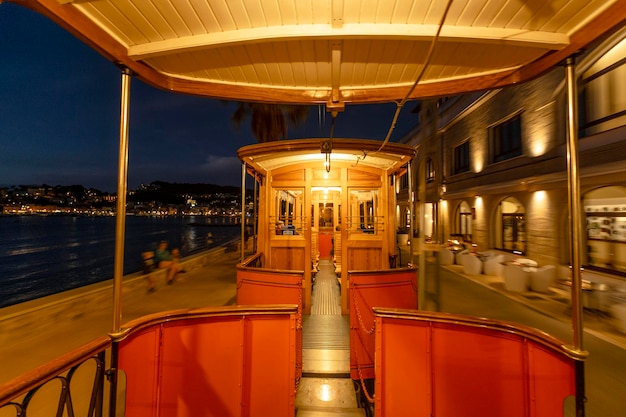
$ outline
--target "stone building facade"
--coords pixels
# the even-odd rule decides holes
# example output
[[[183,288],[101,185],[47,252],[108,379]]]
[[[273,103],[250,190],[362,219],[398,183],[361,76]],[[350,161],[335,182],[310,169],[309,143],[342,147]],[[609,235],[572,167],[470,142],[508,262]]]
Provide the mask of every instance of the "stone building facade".
[[[553,264],[565,269],[570,262],[570,235],[568,204],[568,159],[566,83],[565,67],[559,67],[529,82],[493,91],[479,92],[457,97],[424,100],[418,104],[419,124],[403,140],[417,147],[418,155],[412,166],[415,205],[412,214],[406,189],[399,185],[398,210],[399,222],[413,223],[414,239],[442,243],[452,238],[461,238],[472,243],[477,250],[496,250],[519,254],[536,260],[539,265]],[[588,269],[618,280],[626,279],[626,80],[626,29],[576,57],[575,68],[578,92],[579,118],[578,151],[582,203],[583,263]]]

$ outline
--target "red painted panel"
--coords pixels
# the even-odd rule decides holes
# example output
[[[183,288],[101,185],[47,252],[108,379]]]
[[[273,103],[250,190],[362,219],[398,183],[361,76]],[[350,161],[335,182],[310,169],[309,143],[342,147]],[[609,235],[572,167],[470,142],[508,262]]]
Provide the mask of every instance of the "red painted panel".
[[[435,414],[439,417],[475,416],[479,417],[520,417],[527,416],[526,401],[527,395],[524,362],[524,348],[518,337],[501,332],[476,329],[463,329],[453,326],[435,324],[433,328],[432,341],[432,358],[434,379],[433,383]]]
[[[246,339],[250,341],[245,352],[244,367],[246,374],[245,380],[250,381],[250,390],[244,393],[244,403],[249,408],[251,416],[293,417],[295,410],[296,352],[295,335],[289,329],[295,327],[295,317],[283,316],[282,320],[258,318],[247,322],[246,331]]]
[[[156,326],[132,335],[120,342],[118,366],[125,373],[126,381],[126,415],[137,417],[149,417],[156,416],[156,408],[158,393],[158,377],[160,327]]]
[[[562,415],[563,409],[563,401],[566,397],[575,395],[575,372],[572,359],[563,357],[558,357],[543,347],[533,342],[528,342],[529,362],[530,386],[530,402],[532,410],[530,415],[536,417],[549,417]]]
[[[242,401],[242,364],[244,340],[243,333],[243,317],[232,319],[191,324],[183,322],[176,322],[166,325],[163,331],[160,382],[160,412],[167,416],[188,417],[201,415],[207,417],[240,416],[240,405]]]
[[[303,276],[299,274],[284,274],[278,273],[258,272],[246,270],[239,270],[237,273],[237,305],[244,305],[271,304],[298,304],[301,308],[302,302],[302,282]]]
[[[350,351],[351,379],[374,378],[374,359],[375,343],[373,307],[381,307],[411,309],[417,309],[416,270],[400,270],[396,272],[391,272],[364,274],[349,274],[350,292]]]
[[[331,251],[333,244],[332,240],[334,235],[330,234],[320,233],[318,237],[319,245],[319,259],[331,259]]]
[[[296,362],[297,378],[301,377],[302,371],[302,310],[303,300],[302,275],[270,272],[265,272],[245,270],[237,270],[237,305],[246,305],[283,304],[293,304],[298,305],[297,321],[296,326],[296,349],[297,355]]]
[[[293,417],[295,397],[296,314],[265,314],[256,315],[234,315],[179,319],[155,325],[147,330],[129,336],[120,342],[119,357],[119,368],[127,374],[126,400],[126,415],[137,417],[153,417],[170,416],[183,417],[262,416]]]
[[[379,318],[376,327],[376,365],[377,371],[375,388],[376,396],[376,416],[431,416],[432,402],[430,356],[430,330],[427,323],[411,323],[401,320],[388,319],[393,324],[385,328],[384,337],[381,336],[382,325]]]
[[[381,316],[376,318],[376,417],[394,417],[400,415],[451,417],[455,416],[476,417],[544,417],[563,416],[563,400],[575,392],[574,360],[566,356],[564,352],[547,347],[539,342],[512,331],[510,327],[499,329],[476,326],[474,322],[464,323],[462,319],[442,322],[435,317],[432,322],[423,318],[417,320],[410,317],[392,318]]]

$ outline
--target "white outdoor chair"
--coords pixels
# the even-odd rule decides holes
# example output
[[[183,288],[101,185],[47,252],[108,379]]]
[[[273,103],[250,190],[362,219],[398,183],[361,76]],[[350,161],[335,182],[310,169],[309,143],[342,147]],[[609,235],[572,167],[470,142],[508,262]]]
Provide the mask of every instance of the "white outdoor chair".
[[[496,255],[488,257],[484,262],[483,265],[484,270],[484,274],[502,277],[504,268],[503,261],[504,263],[504,255]]]
[[[469,251],[468,250],[464,250],[457,253],[456,252],[455,259],[455,263],[458,265],[463,265],[463,260],[465,256],[471,256]]]
[[[481,274],[482,270],[482,262],[479,257],[470,254],[462,257],[463,263],[463,270],[465,274],[472,275],[477,275]]]
[[[626,304],[622,303],[617,303],[613,304],[610,308],[613,319],[614,326],[622,333],[626,333]]]
[[[529,273],[527,268],[519,266],[508,264],[504,266],[503,273],[504,284],[505,288],[509,291],[518,292],[524,292],[528,291],[529,283]]]
[[[554,280],[556,269],[554,265],[545,265],[530,273],[530,286],[531,290],[544,293],[548,291]]]
[[[441,248],[439,254],[439,261],[440,265],[451,265],[454,263],[455,255],[453,252],[445,248]]]

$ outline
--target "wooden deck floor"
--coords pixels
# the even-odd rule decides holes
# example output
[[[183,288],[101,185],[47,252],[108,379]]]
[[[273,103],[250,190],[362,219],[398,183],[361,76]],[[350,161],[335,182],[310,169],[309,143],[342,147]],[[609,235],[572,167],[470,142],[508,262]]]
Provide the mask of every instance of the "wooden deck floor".
[[[316,276],[313,288],[311,315],[303,316],[303,373],[308,374],[349,374],[349,321],[348,316],[341,316],[341,304],[340,290],[333,266],[331,261],[321,261],[319,271]]]
[[[348,417],[365,417],[364,409],[358,408],[353,382],[350,377],[349,317],[341,315],[341,298],[339,286],[332,261],[321,260],[312,291],[311,315],[303,316],[303,377],[300,381],[296,401],[296,417],[320,417],[325,416]]]

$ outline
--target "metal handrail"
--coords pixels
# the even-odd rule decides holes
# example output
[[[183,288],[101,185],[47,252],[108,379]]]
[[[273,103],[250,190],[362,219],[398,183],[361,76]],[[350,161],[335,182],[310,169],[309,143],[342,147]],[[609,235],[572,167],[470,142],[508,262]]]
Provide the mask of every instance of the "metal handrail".
[[[373,307],[374,315],[381,317],[396,318],[432,323],[441,323],[461,325],[468,327],[486,329],[512,334],[534,341],[551,350],[559,352],[576,361],[584,361],[588,355],[584,352],[578,351],[564,341],[549,334],[534,328],[515,323],[512,323],[499,320],[468,316],[456,314],[435,312],[428,312],[416,310],[381,308]]]
[[[59,379],[62,386],[57,401],[61,415],[64,408],[68,408],[68,415],[74,415],[70,392],[68,391],[73,375],[80,366],[90,361],[95,361],[96,365],[93,384],[91,388],[91,398],[88,416],[102,416],[102,394],[104,385],[105,369],[105,351],[110,348],[112,343],[110,337],[104,336],[92,341],[14,379],[0,386],[0,409],[7,407],[14,407],[21,411],[17,415],[27,415],[27,411],[30,401],[43,386],[52,380]]]

